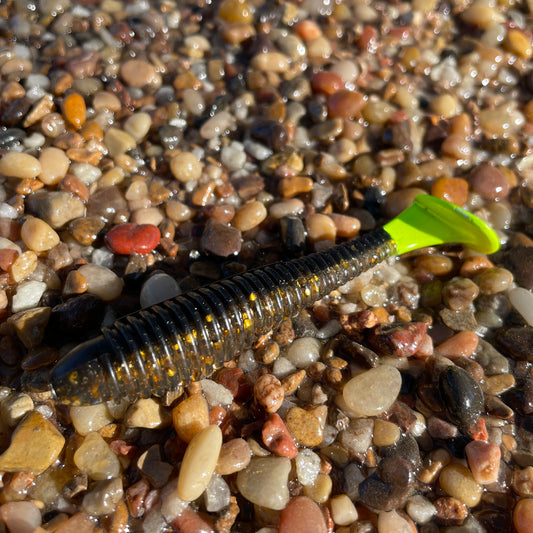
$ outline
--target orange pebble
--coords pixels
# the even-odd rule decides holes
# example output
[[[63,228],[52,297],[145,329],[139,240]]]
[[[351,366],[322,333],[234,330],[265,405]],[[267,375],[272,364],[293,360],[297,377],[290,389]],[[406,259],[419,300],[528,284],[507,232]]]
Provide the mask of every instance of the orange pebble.
[[[467,277],[471,277],[481,271],[494,266],[492,262],[487,258],[483,256],[475,256],[469,258],[465,260],[461,266],[460,271],[460,276]]]
[[[517,532],[518,533],[531,533],[532,529],[533,519],[533,498],[524,498],[519,501],[515,507],[513,513],[513,523]]]
[[[461,178],[443,177],[437,179],[433,184],[431,190],[431,195],[446,200],[459,206],[463,206],[467,202],[468,186],[468,182]]]
[[[103,131],[100,125],[95,121],[92,120],[85,123],[81,129],[80,133],[85,140],[88,141],[92,139],[103,140]]]
[[[310,20],[303,20],[295,25],[294,29],[296,34],[305,41],[312,40],[322,36],[322,31],[317,23]]]
[[[473,354],[478,345],[479,339],[478,335],[474,332],[470,331],[461,331],[437,346],[435,349],[435,353],[450,357],[468,357]]]
[[[337,92],[344,87],[344,83],[342,79],[339,75],[332,72],[321,71],[314,74],[311,78],[311,85],[314,92],[328,96]]]
[[[64,115],[67,120],[75,129],[79,129],[84,125],[86,118],[86,107],[84,99],[79,93],[73,93],[65,98],[63,105]]]

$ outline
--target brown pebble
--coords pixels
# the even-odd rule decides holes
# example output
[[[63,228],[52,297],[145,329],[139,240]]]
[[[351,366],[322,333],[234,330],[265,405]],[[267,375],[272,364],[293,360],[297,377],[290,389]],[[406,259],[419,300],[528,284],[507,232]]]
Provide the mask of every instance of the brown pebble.
[[[87,291],[88,285],[87,280],[80,272],[76,270],[71,270],[68,274],[63,287],[63,295],[67,296],[77,294],[81,294]]]
[[[306,177],[296,176],[294,177],[288,177],[283,179],[279,181],[278,191],[280,195],[284,198],[292,198],[300,194],[311,191],[313,187],[313,179]]]
[[[299,444],[306,447],[311,447],[318,446],[322,441],[322,428],[318,419],[312,414],[304,409],[294,406],[296,407],[291,407],[285,416],[285,422],[290,433]]]
[[[485,163],[472,170],[469,176],[469,181],[473,191],[478,193],[484,198],[491,201],[500,200],[508,196],[510,191],[510,187],[503,172],[495,166],[487,163]]]
[[[364,95],[358,92],[343,89],[331,95],[328,99],[328,113],[331,118],[335,118],[352,119],[358,116],[365,104],[365,99]]]

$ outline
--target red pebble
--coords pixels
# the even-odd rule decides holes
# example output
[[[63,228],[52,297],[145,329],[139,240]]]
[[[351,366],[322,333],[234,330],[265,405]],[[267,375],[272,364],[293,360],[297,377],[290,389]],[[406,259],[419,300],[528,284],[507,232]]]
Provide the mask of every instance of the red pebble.
[[[227,412],[223,407],[219,406],[216,406],[210,411],[209,416],[209,424],[211,425],[215,425],[215,424],[220,426],[222,422],[226,416]]]
[[[304,496],[298,496],[291,499],[288,504],[281,512],[280,516],[279,533],[326,533],[328,530],[324,516],[320,508],[311,498]]]
[[[159,243],[161,237],[159,229],[155,225],[149,224],[137,225],[133,223],[128,223],[115,226],[108,232],[105,238],[106,243],[113,252],[124,255],[137,254],[146,254],[154,250]]]
[[[211,518],[204,514],[195,512],[194,510],[188,507],[178,516],[173,520],[171,524],[173,528],[181,533],[215,533],[215,530],[211,522]]]
[[[484,441],[488,440],[488,433],[486,428],[486,424],[484,418],[480,417],[475,423],[468,427],[466,431],[469,436],[474,440]]]
[[[262,438],[265,445],[272,453],[292,459],[297,455],[298,449],[284,422],[277,413],[272,413],[263,425],[262,434]]]
[[[222,385],[230,391],[236,401],[249,399],[252,393],[252,387],[250,382],[244,373],[240,368],[222,368],[216,376],[216,382]]]
[[[379,35],[376,29],[372,26],[366,26],[358,38],[357,43],[360,48],[366,49],[371,52],[375,51],[377,47],[377,43]]]
[[[321,71],[312,75],[310,80],[312,88],[315,93],[322,94],[328,96],[333,94],[344,88],[344,83],[342,79],[339,75],[332,72]]]

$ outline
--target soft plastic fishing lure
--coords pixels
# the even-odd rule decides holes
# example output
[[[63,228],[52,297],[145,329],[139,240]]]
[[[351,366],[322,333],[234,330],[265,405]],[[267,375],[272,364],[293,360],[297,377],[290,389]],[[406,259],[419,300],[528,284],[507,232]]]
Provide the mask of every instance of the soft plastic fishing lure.
[[[427,195],[420,195],[411,206],[382,228],[356,239],[308,256],[255,269],[186,293],[159,304],[124,317],[102,330],[102,335],[81,344],[65,356],[50,373],[50,385],[55,398],[61,403],[77,405],[91,404],[114,399],[134,400],[141,397],[160,396],[190,382],[206,377],[248,347],[262,335],[277,327],[283,320],[294,316],[335,289],[386,258],[419,248],[451,242],[458,242],[482,253],[493,253],[500,247],[496,234],[480,219],[450,203]]]

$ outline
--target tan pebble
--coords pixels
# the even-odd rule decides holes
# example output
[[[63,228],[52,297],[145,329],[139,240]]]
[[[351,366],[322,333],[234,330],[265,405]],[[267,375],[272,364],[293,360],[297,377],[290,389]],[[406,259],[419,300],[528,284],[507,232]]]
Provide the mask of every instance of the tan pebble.
[[[453,463],[443,468],[439,477],[439,482],[442,489],[449,495],[459,500],[469,507],[474,507],[480,502],[483,491],[482,487],[476,482],[471,471],[466,467],[457,463]]]
[[[129,409],[126,414],[124,422],[127,427],[138,427],[151,429],[155,428],[164,427],[169,424],[169,416],[167,411],[163,409],[159,402],[151,398],[137,400]]]
[[[515,379],[513,375],[505,373],[506,374],[499,374],[490,376],[486,376],[482,387],[485,394],[497,396],[505,392],[511,388],[515,386]]]
[[[10,395],[1,402],[0,407],[0,411],[3,421],[7,423],[11,427],[15,426],[23,416],[34,409],[34,403],[31,397],[24,393],[15,393]]]
[[[343,238],[351,238],[355,236],[359,231],[361,226],[360,221],[356,218],[351,216],[339,214],[331,214],[327,215],[333,220],[336,228],[336,236]]]
[[[29,112],[26,116],[22,125],[26,128],[28,128],[43,119],[53,111],[55,107],[54,101],[51,95],[47,94],[34,104]]]
[[[9,447],[0,457],[0,469],[7,472],[17,472],[24,471],[39,475],[56,461],[65,443],[65,439],[57,429],[37,411],[33,411],[22,420],[14,432]]]
[[[190,207],[183,203],[177,200],[168,200],[165,205],[165,211],[168,217],[175,222],[183,222],[191,219],[194,215],[194,211]]]
[[[209,425],[209,411],[206,399],[200,394],[193,394],[178,404],[172,411],[172,417],[174,428],[179,438],[185,442],[189,443],[196,434]]]
[[[136,147],[136,143],[133,137],[124,131],[117,128],[111,127],[104,135],[104,142],[109,152],[109,156],[113,157],[122,154]]]
[[[62,293],[66,296],[71,295],[77,294],[81,294],[87,291],[88,286],[86,278],[77,270],[71,270],[68,274],[65,280]]]
[[[520,29],[510,29],[507,34],[503,42],[505,49],[514,54],[522,58],[527,59],[533,55],[533,50],[531,44],[531,39],[527,37]]]
[[[417,257],[414,262],[414,266],[424,270],[436,276],[443,276],[449,274],[453,268],[453,261],[447,256],[440,254],[431,254],[429,255],[422,255]]]
[[[187,447],[182,461],[178,479],[178,494],[181,499],[185,501],[192,501],[199,497],[204,491],[209,483],[216,467],[222,444],[222,433],[219,427],[211,424],[195,435]]]
[[[287,376],[281,380],[282,388],[283,386],[285,397],[295,393],[298,388],[306,377],[306,370],[302,369],[288,376]]]
[[[137,112],[131,116],[125,121],[124,125],[124,129],[136,142],[140,142],[148,133],[152,124],[152,120],[149,114],[144,112]]]
[[[504,291],[510,286],[513,281],[513,275],[509,270],[498,267],[490,268],[484,270],[475,276],[473,280],[479,287],[481,294],[491,295],[492,294],[496,294]]]
[[[234,438],[222,445],[215,472],[221,475],[230,475],[244,469],[249,463],[251,459],[251,450],[249,445],[243,438]]]
[[[341,494],[331,497],[329,503],[334,523],[340,526],[347,526],[355,522],[358,518],[358,513],[355,506],[347,494]]]
[[[59,236],[51,226],[41,219],[33,217],[28,217],[22,226],[21,231],[21,238],[29,249],[38,253],[48,251],[57,245],[60,241]]]
[[[416,196],[420,194],[427,194],[426,190],[416,187],[411,187],[404,189],[396,190],[388,194],[386,198],[387,200],[385,207],[386,215],[392,218],[400,214],[404,210],[412,204]]]
[[[63,151],[54,147],[47,147],[42,150],[39,159],[41,167],[41,171],[37,178],[46,185],[54,185],[60,182],[66,175],[70,165],[70,161]]]
[[[512,487],[514,491],[520,496],[525,497],[529,497],[533,496],[533,467],[528,465],[525,469],[517,470],[513,471],[512,476]]]
[[[528,498],[519,500],[515,507],[513,511],[513,523],[515,527],[517,533],[531,533],[531,526],[533,523],[533,499]]]
[[[316,242],[326,240],[334,241],[336,237],[336,226],[334,220],[327,215],[317,213],[308,216],[305,221],[305,226],[307,231],[308,237],[311,242]]]
[[[6,152],[0,159],[0,174],[9,177],[14,177],[23,179],[28,178],[34,178],[40,174],[42,170],[41,165],[38,159],[28,154],[19,152]]]
[[[312,499],[319,504],[323,504],[327,502],[330,496],[332,489],[332,481],[331,477],[327,474],[320,473],[312,484],[304,486],[303,493]]]
[[[110,92],[106,91],[100,91],[93,95],[93,107],[98,114],[105,111],[117,112],[121,110],[122,106],[120,101],[118,97],[114,94]]]
[[[264,221],[267,215],[267,210],[263,203],[258,201],[252,201],[247,203],[238,209],[230,224],[243,232],[251,230],[257,226],[263,221]]]
[[[288,57],[279,52],[266,52],[255,55],[252,59],[251,64],[252,68],[264,72],[271,72],[284,73],[289,69],[290,63]]]
[[[451,455],[447,450],[440,448],[429,453],[425,459],[423,464],[417,473],[417,479],[423,483],[432,484],[444,467],[450,463],[451,459]]]
[[[19,255],[11,265],[10,272],[11,276],[15,282],[19,282],[25,279],[33,273],[37,266],[37,254],[33,251],[29,250]]]
[[[456,99],[450,94],[444,94],[436,96],[432,99],[430,103],[430,107],[431,111],[437,115],[447,119],[451,118],[455,116],[460,112],[458,103]]]
[[[488,2],[481,0],[477,0],[461,13],[461,19],[466,23],[475,25],[485,30],[494,24],[496,24],[503,22],[503,16],[496,10],[495,6]]]
[[[157,71],[155,67],[150,63],[143,60],[133,59],[124,62],[121,67],[120,71],[122,79],[130,86],[140,88],[147,86],[151,86],[153,88],[157,88],[161,85],[162,81],[161,75]]]
[[[299,407],[291,407],[285,417],[285,422],[290,433],[299,444],[306,447],[311,447],[318,446],[322,441],[322,428],[319,420],[311,413]]]
[[[97,431],[114,421],[105,403],[101,403],[90,406],[74,406],[70,407],[69,411],[73,426],[78,434],[85,436],[92,432]]]
[[[184,183],[197,180],[201,177],[203,165],[193,153],[189,152],[181,152],[172,158],[170,162],[170,168],[173,175],[177,180]]]
[[[398,440],[400,436],[400,429],[397,424],[384,420],[376,419],[374,424],[373,443],[376,446],[389,446],[395,444]]]
[[[203,207],[212,201],[213,197],[213,193],[215,189],[215,183],[211,181],[195,189],[191,197],[191,202],[194,206],[198,206]]]
[[[161,210],[157,207],[147,207],[149,208],[136,209],[132,214],[130,220],[131,222],[139,225],[148,224],[152,225],[157,226],[164,220],[164,216]]]
[[[259,362],[263,364],[270,364],[276,360],[280,353],[280,348],[277,342],[272,341],[267,343],[256,351],[254,355],[255,359]]]
[[[120,463],[117,456],[111,449],[108,444],[98,432],[89,432],[86,436],[81,444],[74,453],[73,459],[74,463],[82,472],[87,474],[92,480],[103,480],[116,477],[120,474]]]
[[[275,413],[280,408],[284,398],[284,390],[279,380],[273,374],[265,374],[258,378],[254,385],[254,395],[255,401],[263,407],[267,413]]]

